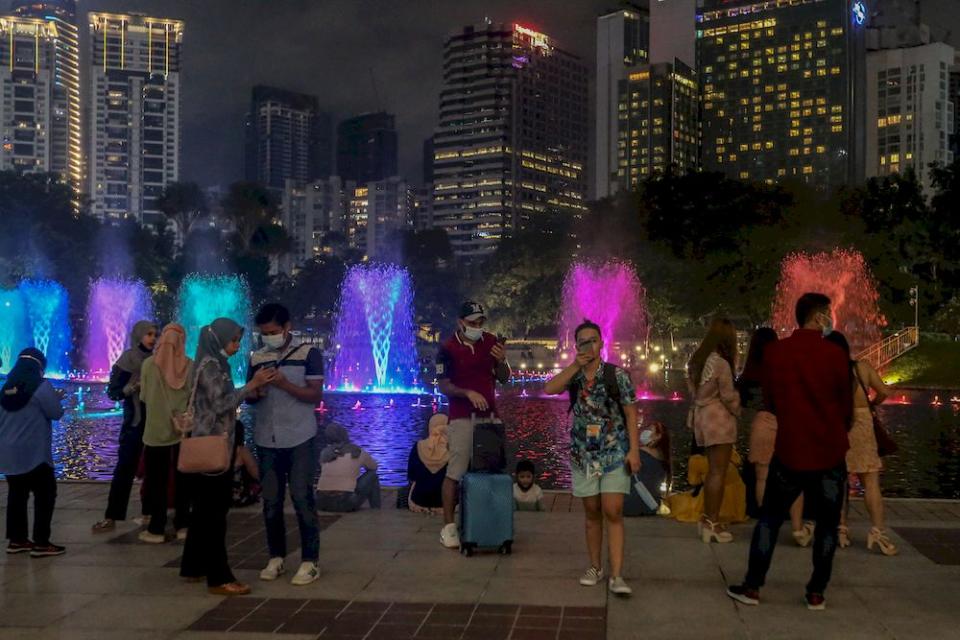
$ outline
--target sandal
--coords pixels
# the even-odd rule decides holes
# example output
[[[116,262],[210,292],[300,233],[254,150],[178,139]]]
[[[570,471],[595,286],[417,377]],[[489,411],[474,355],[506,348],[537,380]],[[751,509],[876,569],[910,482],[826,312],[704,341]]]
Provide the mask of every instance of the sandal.
[[[116,528],[116,521],[112,519],[107,518],[95,523],[92,527],[92,533],[102,533],[112,531]]]
[[[846,548],[851,546],[851,540],[849,536],[849,531],[847,525],[840,525],[838,528],[838,547],[842,549]]]
[[[232,596],[237,596],[246,595],[251,592],[251,588],[246,584],[235,582],[225,584],[215,587],[209,587],[208,592],[213,595]]]
[[[879,549],[883,555],[890,556],[897,555],[899,551],[896,546],[889,538],[884,530],[876,527],[872,527],[869,533],[867,541],[867,547],[868,551],[872,550],[875,544],[879,546]]]

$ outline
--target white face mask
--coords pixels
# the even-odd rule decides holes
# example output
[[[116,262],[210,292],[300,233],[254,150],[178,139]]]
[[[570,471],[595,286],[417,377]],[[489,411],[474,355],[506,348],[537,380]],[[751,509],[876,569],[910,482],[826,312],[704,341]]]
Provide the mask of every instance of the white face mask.
[[[286,340],[286,336],[282,333],[275,335],[261,335],[261,340],[266,347],[272,350],[277,350],[283,347]]]
[[[483,334],[482,328],[477,328],[466,326],[464,326],[463,331],[465,337],[469,340],[474,341],[478,341],[482,338]]]
[[[653,431],[648,429],[643,431],[639,435],[639,440],[641,444],[645,446],[649,444],[653,439]]]

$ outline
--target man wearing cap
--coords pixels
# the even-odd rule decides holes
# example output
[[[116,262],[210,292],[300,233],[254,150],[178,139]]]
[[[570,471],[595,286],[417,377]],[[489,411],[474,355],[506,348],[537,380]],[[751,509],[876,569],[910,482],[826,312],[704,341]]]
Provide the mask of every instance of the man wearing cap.
[[[495,381],[505,383],[510,377],[510,369],[503,346],[494,335],[483,331],[486,315],[483,305],[469,300],[462,305],[459,315],[457,332],[442,344],[437,355],[436,368],[439,390],[449,398],[449,414],[448,437],[449,459],[443,487],[443,512],[445,524],[441,532],[441,543],[447,548],[458,548],[460,543],[454,516],[459,481],[468,468],[473,448],[473,416],[495,419]]]

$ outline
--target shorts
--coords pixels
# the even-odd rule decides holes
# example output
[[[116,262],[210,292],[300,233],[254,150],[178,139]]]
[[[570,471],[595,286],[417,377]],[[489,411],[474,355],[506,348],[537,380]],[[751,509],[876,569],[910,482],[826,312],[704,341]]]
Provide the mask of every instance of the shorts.
[[[586,473],[577,466],[572,467],[571,471],[573,492],[573,496],[579,498],[591,497],[606,493],[630,494],[631,477],[622,465],[599,476],[588,477]]]
[[[473,456],[473,438],[475,421],[470,418],[461,418],[450,421],[447,426],[448,448],[449,455],[446,473],[446,477],[458,482],[468,470]],[[485,417],[477,421],[484,423],[492,422],[499,423],[499,419]]]

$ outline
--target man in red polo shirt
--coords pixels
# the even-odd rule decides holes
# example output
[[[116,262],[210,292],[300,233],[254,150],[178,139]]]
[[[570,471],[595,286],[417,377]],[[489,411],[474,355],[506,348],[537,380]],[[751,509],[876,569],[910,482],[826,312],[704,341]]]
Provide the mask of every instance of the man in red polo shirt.
[[[468,468],[473,448],[473,416],[496,419],[495,396],[495,382],[505,383],[510,378],[510,369],[505,357],[505,351],[495,335],[482,331],[487,315],[479,303],[468,301],[463,304],[459,315],[457,332],[442,344],[437,355],[436,368],[439,390],[449,398],[449,414],[448,439],[449,459],[442,492],[444,519],[445,524],[441,532],[441,543],[447,548],[458,548],[460,543],[454,516],[459,481]]]
[[[825,609],[824,592],[830,579],[846,482],[845,456],[849,447],[847,434],[853,413],[853,387],[850,364],[844,351],[822,337],[832,331],[831,300],[821,293],[805,293],[796,304],[796,318],[799,326],[790,337],[768,346],[764,359],[763,388],[765,402],[777,418],[778,430],[760,515],[752,537],[748,570],[743,584],[729,587],[727,593],[731,598],[748,605],[759,605],[759,592],[769,568],[780,528],[792,503],[802,493],[813,510],[816,524],[813,550],[813,574],[806,587],[806,602],[809,610]]]

